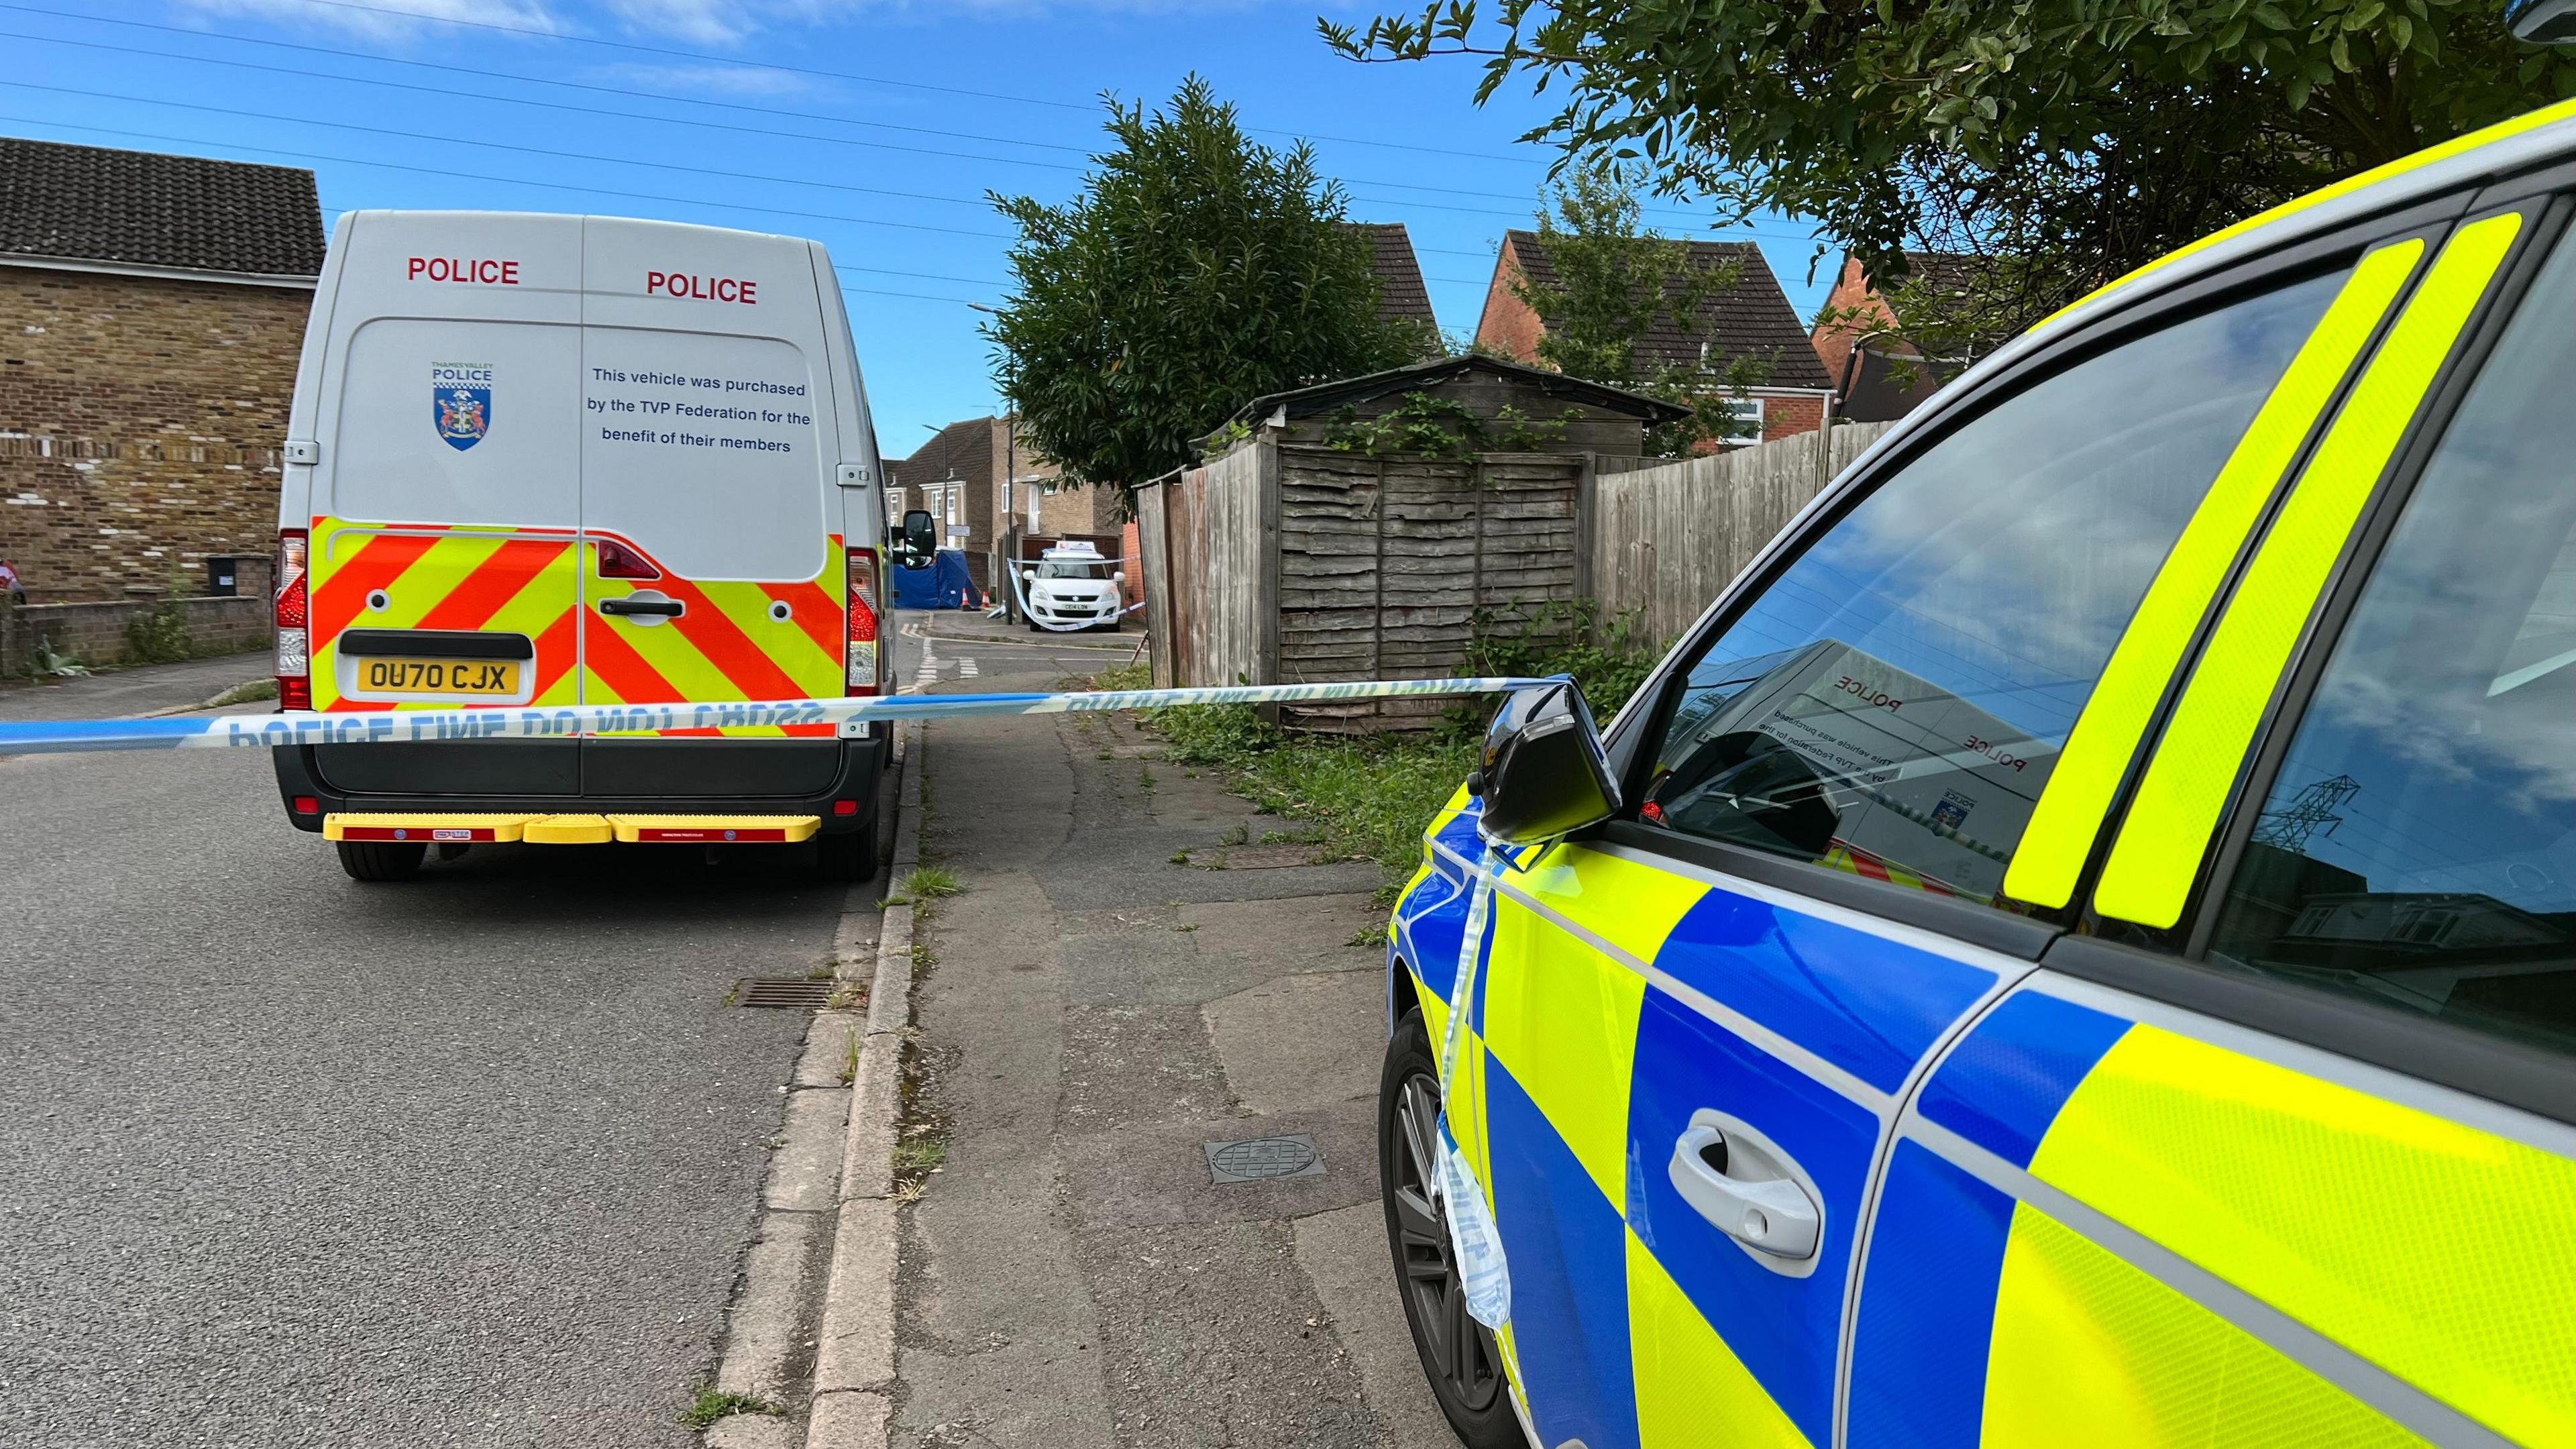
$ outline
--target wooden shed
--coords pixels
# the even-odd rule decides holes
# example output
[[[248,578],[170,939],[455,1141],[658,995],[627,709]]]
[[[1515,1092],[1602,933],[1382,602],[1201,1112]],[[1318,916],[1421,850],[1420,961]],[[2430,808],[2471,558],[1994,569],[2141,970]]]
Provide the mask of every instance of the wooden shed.
[[[1488,356],[1454,357],[1253,400],[1215,437],[1233,442],[1219,457],[1141,488],[1137,497],[1155,683],[1159,686],[1443,677],[1463,666],[1476,618],[1591,594],[1589,535],[1597,456],[1635,457],[1647,425],[1681,417],[1680,408],[1642,396]],[[1294,727],[1349,731],[1415,727],[1437,717],[1446,701],[1406,700],[1289,708],[1282,718]]]

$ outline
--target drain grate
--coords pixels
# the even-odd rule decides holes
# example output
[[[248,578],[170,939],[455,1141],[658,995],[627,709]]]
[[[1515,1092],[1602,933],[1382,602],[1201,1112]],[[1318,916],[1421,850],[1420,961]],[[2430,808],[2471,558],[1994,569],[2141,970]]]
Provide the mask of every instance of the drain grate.
[[[1231,1142],[1208,1142],[1203,1144],[1213,1183],[1220,1185],[1322,1175],[1326,1171],[1310,1134],[1292,1134],[1283,1136]]]
[[[836,984],[832,979],[788,978],[746,978],[737,982],[731,1003],[736,1007],[815,1011],[824,1009]]]

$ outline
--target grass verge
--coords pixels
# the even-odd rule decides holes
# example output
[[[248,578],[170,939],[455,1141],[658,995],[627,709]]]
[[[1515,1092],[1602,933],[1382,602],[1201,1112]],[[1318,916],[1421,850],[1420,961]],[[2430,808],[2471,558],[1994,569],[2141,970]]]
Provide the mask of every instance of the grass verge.
[[[1193,706],[1154,711],[1148,721],[1177,763],[1220,767],[1231,773],[1233,788],[1267,811],[1307,821],[1315,829],[1282,838],[1312,839],[1325,854],[1372,859],[1386,872],[1389,896],[1421,859],[1421,832],[1432,815],[1450,798],[1475,762],[1475,741],[1463,736],[1345,738],[1289,734],[1263,724],[1252,706]],[[1141,664],[1104,671],[1093,679],[1095,689],[1146,688],[1146,670]]]

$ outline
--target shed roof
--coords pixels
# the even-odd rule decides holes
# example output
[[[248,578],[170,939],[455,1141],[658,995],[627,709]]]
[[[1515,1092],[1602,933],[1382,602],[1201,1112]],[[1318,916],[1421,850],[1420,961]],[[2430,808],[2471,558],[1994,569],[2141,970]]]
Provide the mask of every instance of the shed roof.
[[[0,137],[0,254],[267,277],[315,278],[323,261],[325,244],[314,174],[303,169]]]
[[[1514,380],[1541,395],[1598,406],[1652,423],[1672,422],[1688,415],[1685,409],[1658,399],[1484,354],[1444,357],[1356,377],[1258,397],[1237,411],[1233,419],[1248,425],[1283,408],[1291,418],[1305,417],[1446,380],[1467,371],[1479,371]]]
[[[1689,265],[1700,270],[1729,264],[1741,266],[1737,281],[1713,296],[1697,317],[1686,322],[1668,310],[1660,311],[1632,354],[1641,366],[1654,369],[1697,365],[1703,358],[1703,343],[1729,359],[1746,358],[1769,365],[1765,386],[1825,390],[1831,383],[1803,325],[1758,247],[1751,242],[1687,241]],[[1535,288],[1554,289],[1559,283],[1543,240],[1533,231],[1515,229],[1506,232],[1504,248]]]
[[[1373,269],[1380,285],[1378,313],[1384,318],[1417,320],[1436,327],[1436,318],[1408,231],[1403,223],[1353,223],[1344,224],[1367,234],[1373,249]]]

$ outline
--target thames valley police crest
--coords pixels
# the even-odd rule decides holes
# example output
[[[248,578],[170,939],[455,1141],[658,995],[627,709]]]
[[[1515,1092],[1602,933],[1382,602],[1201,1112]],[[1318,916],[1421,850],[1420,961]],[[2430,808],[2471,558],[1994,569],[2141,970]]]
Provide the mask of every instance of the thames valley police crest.
[[[493,368],[482,364],[433,363],[433,420],[437,435],[451,447],[461,451],[472,447],[488,434],[492,420],[493,398]]]

